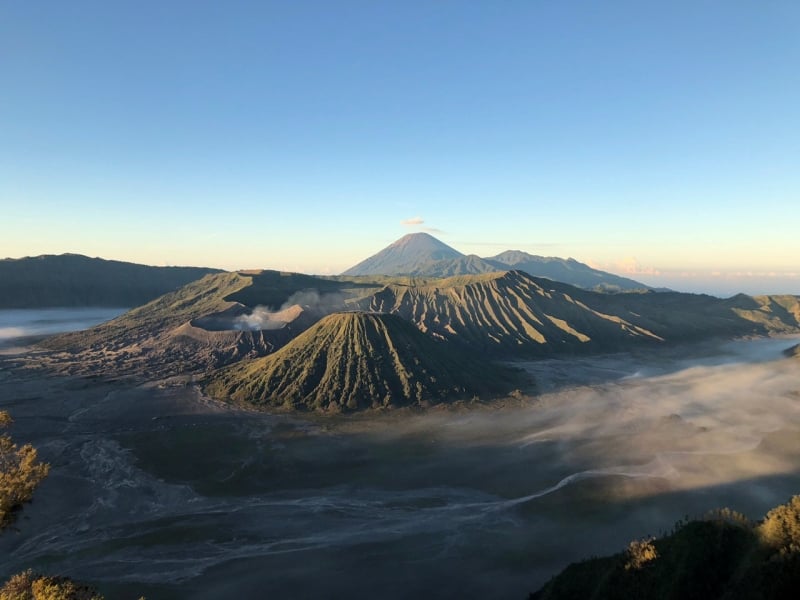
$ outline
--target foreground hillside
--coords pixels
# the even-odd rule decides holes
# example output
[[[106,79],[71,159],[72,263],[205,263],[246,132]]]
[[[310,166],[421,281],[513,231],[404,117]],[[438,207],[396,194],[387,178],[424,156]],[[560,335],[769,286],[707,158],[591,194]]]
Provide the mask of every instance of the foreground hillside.
[[[761,523],[752,524],[744,517],[728,510],[718,511],[707,519],[679,524],[673,533],[659,539],[633,541],[627,551],[606,558],[597,558],[571,565],[531,596],[531,600],[625,600],[636,598],[672,600],[779,600],[795,598],[800,587],[800,496],[795,496],[791,501],[770,511]]]
[[[93,306],[124,307],[138,306],[211,273],[220,272],[215,269],[192,267],[156,267],[71,254],[63,254],[0,260],[0,308],[86,307]]]
[[[520,377],[509,369],[501,368],[424,334],[407,321],[395,315],[348,312],[329,315],[278,351],[261,359],[242,362],[212,374],[206,387],[208,393],[219,398],[270,406],[334,411],[430,404],[488,394],[495,396],[510,393]]]

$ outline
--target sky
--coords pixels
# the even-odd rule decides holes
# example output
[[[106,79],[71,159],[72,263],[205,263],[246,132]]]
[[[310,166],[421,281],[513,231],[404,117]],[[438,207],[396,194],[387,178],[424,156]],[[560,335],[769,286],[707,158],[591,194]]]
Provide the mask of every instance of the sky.
[[[508,249],[575,259],[652,285],[712,293],[800,293],[800,6],[796,0],[651,2],[462,1],[294,1],[4,0],[0,2],[0,258],[68,252],[150,264],[279,269],[324,274],[339,273],[409,232],[426,231],[464,253],[492,256]]]

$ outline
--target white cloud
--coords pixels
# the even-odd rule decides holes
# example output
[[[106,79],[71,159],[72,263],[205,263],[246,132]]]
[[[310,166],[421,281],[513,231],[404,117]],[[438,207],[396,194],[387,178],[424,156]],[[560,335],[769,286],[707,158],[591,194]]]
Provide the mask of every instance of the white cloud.
[[[416,216],[411,218],[407,219],[401,221],[401,224],[405,226],[411,226],[422,225],[425,221],[420,216]]]
[[[629,257],[616,261],[604,263],[593,261],[587,261],[587,264],[593,268],[617,274],[623,274],[629,276],[639,275],[658,276],[662,274],[659,270],[651,266],[642,265],[635,257]]]

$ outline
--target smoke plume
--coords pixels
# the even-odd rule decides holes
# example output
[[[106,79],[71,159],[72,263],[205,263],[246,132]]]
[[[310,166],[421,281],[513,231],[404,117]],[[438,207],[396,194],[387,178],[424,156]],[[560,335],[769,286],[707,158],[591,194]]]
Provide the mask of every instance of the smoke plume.
[[[309,289],[299,291],[293,294],[276,310],[264,305],[258,305],[250,313],[237,316],[232,327],[239,330],[269,330],[280,329],[293,321],[304,311],[311,312],[318,316],[322,316],[345,308],[345,295],[338,292],[321,294],[317,289]]]

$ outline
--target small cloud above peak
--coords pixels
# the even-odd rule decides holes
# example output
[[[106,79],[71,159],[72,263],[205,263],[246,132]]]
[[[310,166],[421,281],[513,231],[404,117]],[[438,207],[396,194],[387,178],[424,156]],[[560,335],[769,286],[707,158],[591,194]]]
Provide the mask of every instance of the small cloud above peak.
[[[425,223],[424,219],[418,216],[416,216],[411,218],[400,221],[403,226],[412,226],[421,225]]]

